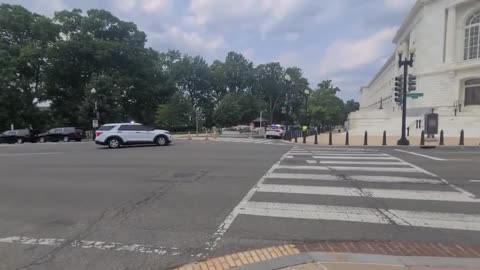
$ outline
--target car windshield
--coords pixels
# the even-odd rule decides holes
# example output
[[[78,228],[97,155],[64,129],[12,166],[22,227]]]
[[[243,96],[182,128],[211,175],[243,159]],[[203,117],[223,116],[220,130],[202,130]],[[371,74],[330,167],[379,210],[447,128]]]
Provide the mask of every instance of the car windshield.
[[[0,137],[0,270],[127,270],[183,270],[272,269],[285,270],[419,270],[448,269],[479,270],[480,262],[480,0],[73,0],[2,0],[0,4],[0,129],[5,131]]]

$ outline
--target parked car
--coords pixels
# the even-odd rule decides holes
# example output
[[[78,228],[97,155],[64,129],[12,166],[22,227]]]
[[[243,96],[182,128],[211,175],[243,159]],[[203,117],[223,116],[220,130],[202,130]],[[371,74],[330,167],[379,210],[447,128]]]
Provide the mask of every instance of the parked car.
[[[72,127],[62,127],[60,128],[54,128],[49,130],[48,132],[44,133],[38,135],[38,141],[42,143],[47,142],[56,142],[61,141],[66,142],[74,140],[75,141],[80,141],[85,138],[85,134],[83,130]]]
[[[172,138],[169,131],[155,129],[136,123],[114,123],[110,124],[106,124],[100,127],[96,132],[96,136],[95,143],[101,145],[106,145],[110,148],[118,148],[123,145],[142,144],[156,144],[160,146],[166,146],[172,142]]]
[[[37,142],[39,132],[37,130],[23,129],[19,129],[17,130],[13,130],[5,131],[4,133],[0,134],[0,143],[7,143],[11,144],[16,143],[21,144],[25,142],[29,142],[33,143]]]
[[[285,126],[281,125],[277,125],[275,124],[267,127],[266,134],[266,138],[283,138],[286,130]]]

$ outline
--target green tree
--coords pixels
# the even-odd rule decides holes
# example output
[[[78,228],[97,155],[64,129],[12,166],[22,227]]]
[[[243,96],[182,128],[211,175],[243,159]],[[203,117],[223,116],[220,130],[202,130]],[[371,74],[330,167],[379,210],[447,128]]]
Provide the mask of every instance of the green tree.
[[[308,108],[309,113],[311,117],[313,123],[317,125],[321,124],[326,125],[333,125],[342,124],[345,118],[344,109],[344,103],[340,98],[336,96],[336,93],[340,91],[339,87],[334,87],[330,81],[324,81],[318,84],[317,89],[314,90],[309,99]]]
[[[254,83],[254,70],[253,63],[245,58],[243,55],[235,52],[229,52],[225,60],[223,67],[224,72],[225,76],[225,83],[228,92],[235,93],[239,93],[246,92],[251,93]]]
[[[159,127],[170,129],[184,128],[191,125],[192,106],[191,108],[189,100],[182,96],[181,94],[177,93],[172,96],[166,104],[159,105],[156,113],[156,117],[155,124]]]
[[[270,122],[273,123],[274,121],[275,112],[279,107],[280,102],[285,96],[286,89],[286,85],[284,77],[285,74],[283,69],[279,63],[269,63],[257,66],[255,70],[256,74],[256,92],[261,95],[267,104],[267,108],[270,115]]]
[[[33,13],[18,5],[0,4],[0,108],[0,126],[3,130],[12,123],[17,127],[29,127],[42,128],[46,115],[38,110],[35,104],[43,98],[45,84],[45,70],[48,63],[48,56],[47,52],[58,36],[58,28],[49,18]]]
[[[220,102],[214,114],[214,120],[216,124],[220,126],[227,127],[236,125],[240,122],[241,118],[241,109],[239,105],[238,99],[238,95],[232,93],[226,95]]]

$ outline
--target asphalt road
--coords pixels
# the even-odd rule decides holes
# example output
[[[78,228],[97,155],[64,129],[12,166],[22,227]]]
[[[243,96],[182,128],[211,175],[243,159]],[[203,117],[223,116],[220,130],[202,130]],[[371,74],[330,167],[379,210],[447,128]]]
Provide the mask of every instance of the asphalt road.
[[[166,269],[210,256],[222,255],[237,251],[286,243],[325,240],[339,240],[386,239],[480,244],[479,214],[480,182],[472,182],[479,174],[480,152],[479,148],[446,148],[431,150],[408,148],[403,150],[429,156],[435,159],[397,151],[393,148],[320,148],[312,146],[295,148],[279,141],[268,142],[261,140],[232,140],[215,142],[179,141],[168,147],[130,147],[111,151],[89,143],[32,144],[0,146],[0,269]],[[312,175],[328,174],[339,179],[324,180],[312,179]],[[414,215],[418,212],[435,213],[429,221]],[[379,164],[345,165],[345,161],[360,162],[370,160]],[[411,190],[431,192],[426,195],[414,193],[414,198],[404,198]],[[329,167],[327,171],[312,169],[305,166]],[[381,164],[384,157],[387,162],[400,162],[394,165]],[[405,192],[388,193],[388,189]],[[406,182],[395,177],[410,178]],[[354,178],[363,174],[363,180]],[[435,223],[439,217],[443,222]]]

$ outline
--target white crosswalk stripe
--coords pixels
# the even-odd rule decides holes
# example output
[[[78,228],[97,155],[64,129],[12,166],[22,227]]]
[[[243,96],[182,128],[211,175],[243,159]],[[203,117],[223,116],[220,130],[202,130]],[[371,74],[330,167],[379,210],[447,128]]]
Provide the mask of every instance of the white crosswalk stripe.
[[[480,206],[479,198],[423,169],[392,156],[376,151],[365,149],[333,148],[304,148],[297,146],[285,154],[256,185],[230,214],[227,226],[222,227],[223,234],[239,215],[255,218],[277,218],[311,220],[319,222],[326,221],[389,225],[470,231],[480,231],[480,216],[458,206],[465,203],[465,209],[473,205]],[[455,205],[451,211],[433,206],[439,203]],[[376,206],[372,208],[372,200],[376,201]],[[397,207],[389,207],[390,202]],[[291,203],[298,200],[302,203]]]

